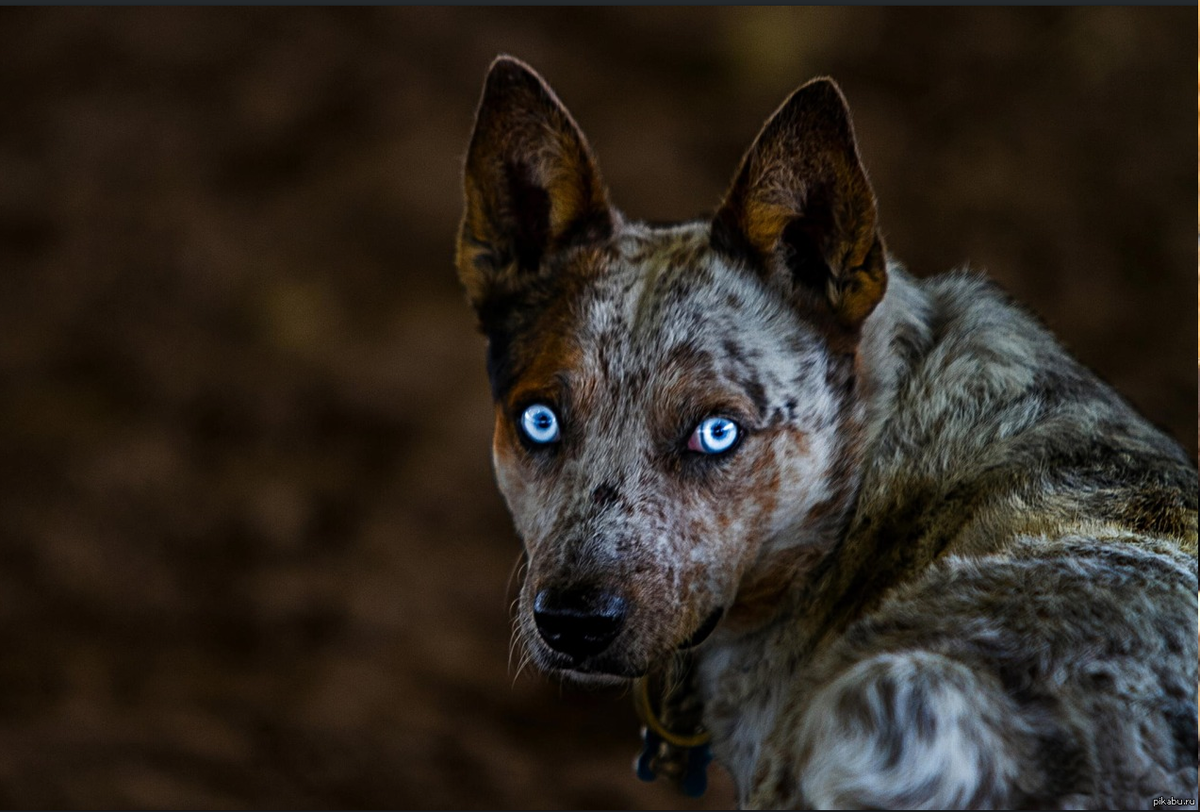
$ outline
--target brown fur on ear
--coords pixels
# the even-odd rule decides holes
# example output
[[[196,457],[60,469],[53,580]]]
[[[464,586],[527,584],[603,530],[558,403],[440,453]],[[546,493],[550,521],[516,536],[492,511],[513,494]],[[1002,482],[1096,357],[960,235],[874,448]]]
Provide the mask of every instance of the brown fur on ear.
[[[585,137],[551,89],[528,65],[503,55],[494,61],[487,76],[466,161],[464,177],[465,209],[458,242],[457,263],[459,275],[486,332],[489,320],[503,315],[491,312],[536,277],[546,258],[570,244],[607,238],[612,232],[615,216]]]
[[[857,329],[882,298],[886,287],[886,263],[882,240],[877,231],[875,198],[858,156],[847,103],[834,81],[821,77],[806,84],[793,93],[768,121],[747,153],[713,225],[713,246],[732,254],[747,258],[802,301],[829,309],[842,328]]]

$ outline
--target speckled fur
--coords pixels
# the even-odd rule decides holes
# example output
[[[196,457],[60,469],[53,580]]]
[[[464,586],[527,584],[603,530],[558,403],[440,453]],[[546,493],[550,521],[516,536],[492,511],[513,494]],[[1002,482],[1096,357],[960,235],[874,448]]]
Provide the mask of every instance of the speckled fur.
[[[842,98],[830,81],[810,82],[777,111],[749,154],[713,220],[659,228],[628,222],[612,208],[586,140],[548,87],[527,67],[504,57],[491,68],[467,162],[467,209],[459,242],[459,270],[486,337],[495,400],[494,467],[529,559],[517,612],[521,637],[536,665],[583,680],[614,681],[640,675],[674,656],[713,611],[723,610],[721,625],[694,653],[715,754],[734,775],[741,804],[755,808],[1146,808],[1158,794],[1195,797],[1197,781],[1197,470],[1180,448],[1065,352],[1042,326],[981,277],[959,273],[918,281],[886,257]],[[570,663],[540,640],[529,606],[539,588],[585,581],[622,594],[630,617],[613,645],[582,663]],[[686,451],[687,435],[713,413],[736,419],[745,433],[736,451],[714,459]],[[552,403],[562,419],[562,440],[551,449],[529,447],[517,434],[516,419],[532,402]]]

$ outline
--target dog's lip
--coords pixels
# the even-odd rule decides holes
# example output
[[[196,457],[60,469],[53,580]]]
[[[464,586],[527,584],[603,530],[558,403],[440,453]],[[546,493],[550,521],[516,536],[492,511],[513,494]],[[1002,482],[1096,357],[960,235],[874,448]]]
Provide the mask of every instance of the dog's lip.
[[[628,665],[608,659],[601,658],[593,661],[554,663],[547,663],[548,670],[573,677],[582,681],[613,684],[639,678],[645,675],[645,669],[631,669]]]
[[[590,686],[602,688],[626,685],[631,681],[642,677],[645,673],[635,673],[631,674],[623,672],[617,673],[600,670],[587,670],[575,668],[557,668],[551,672],[568,678],[573,682],[583,686]]]
[[[719,607],[712,611],[700,626],[679,648],[682,650],[693,648],[700,645],[709,637],[716,627],[723,616],[724,611],[724,607]]]

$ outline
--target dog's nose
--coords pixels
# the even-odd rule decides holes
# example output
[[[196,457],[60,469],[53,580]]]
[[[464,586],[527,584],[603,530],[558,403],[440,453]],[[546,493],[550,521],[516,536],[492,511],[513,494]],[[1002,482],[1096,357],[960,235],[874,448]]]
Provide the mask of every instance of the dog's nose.
[[[553,649],[569,656],[578,661],[604,651],[618,635],[624,623],[626,612],[626,601],[617,595],[601,591],[578,589],[553,590],[544,588],[535,597],[533,607],[534,619],[541,637]]]

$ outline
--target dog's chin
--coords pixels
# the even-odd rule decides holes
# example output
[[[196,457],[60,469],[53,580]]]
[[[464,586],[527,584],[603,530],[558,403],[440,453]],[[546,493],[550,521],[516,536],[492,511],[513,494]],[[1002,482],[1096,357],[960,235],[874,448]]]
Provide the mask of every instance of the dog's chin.
[[[599,672],[583,671],[574,669],[553,669],[550,673],[555,677],[582,687],[599,689],[626,686],[634,677]]]
[[[605,687],[623,685],[646,674],[646,670],[614,658],[606,657],[576,662],[555,653],[539,652],[535,657],[541,670],[556,677],[584,686]]]

